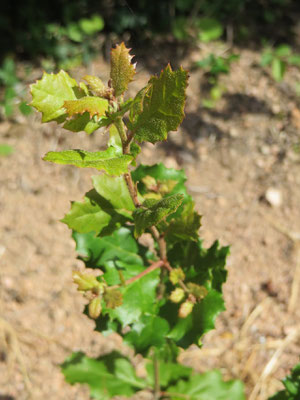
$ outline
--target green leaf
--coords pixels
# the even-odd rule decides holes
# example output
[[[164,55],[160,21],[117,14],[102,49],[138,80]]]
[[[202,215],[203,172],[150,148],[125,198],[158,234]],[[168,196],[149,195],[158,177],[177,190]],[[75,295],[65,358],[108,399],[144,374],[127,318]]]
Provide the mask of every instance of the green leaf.
[[[132,81],[135,74],[135,65],[131,63],[132,56],[129,53],[130,49],[127,49],[123,41],[121,44],[116,46],[111,52],[111,71],[110,75],[112,83],[112,86],[115,92],[115,96],[117,97],[123,94],[128,88],[128,84]]]
[[[300,55],[295,54],[290,56],[289,56],[287,61],[288,61],[289,64],[294,65],[299,67],[300,65]]]
[[[200,240],[197,241],[199,242],[185,241],[180,242],[168,250],[168,259],[173,267],[181,267],[184,271],[187,279],[202,286],[208,283],[212,288],[222,293],[222,286],[227,278],[227,272],[225,268],[226,260],[229,253],[229,246],[220,247],[218,241],[215,241],[209,249],[204,249]]]
[[[94,34],[103,30],[104,26],[104,21],[102,17],[96,14],[95,14],[89,18],[83,18],[79,20],[79,25],[82,31],[87,35],[94,35]]]
[[[286,63],[283,61],[277,58],[274,58],[272,61],[272,74],[274,79],[278,82],[279,82],[283,79],[285,72],[286,67]]]
[[[84,114],[80,115],[76,115],[71,119],[65,122],[63,126],[63,128],[73,132],[77,132],[84,131],[89,134],[93,133],[96,130],[102,126],[101,122],[102,118],[98,121],[94,118],[96,117],[91,118],[89,113],[85,112]]]
[[[194,202],[189,202],[184,205],[183,210],[180,216],[176,219],[172,219],[167,228],[166,233],[165,231],[167,243],[175,243],[179,241],[185,240],[189,240],[198,241],[198,231],[201,225],[201,217],[194,209]]]
[[[177,382],[181,378],[188,378],[192,372],[192,368],[190,368],[178,363],[169,363],[163,362],[159,359],[159,379],[160,387],[165,390],[166,387]],[[149,361],[146,365],[147,377],[147,382],[150,387],[154,387],[154,370],[153,361]]]
[[[123,177],[112,177],[105,175],[93,176],[93,183],[96,190],[92,190],[87,193],[83,202],[73,202],[70,211],[61,221],[67,224],[69,228],[81,233],[86,233],[94,231],[97,234],[106,235],[111,233],[118,225],[123,224],[128,220],[132,219],[131,213],[134,209],[134,205]]]
[[[198,27],[200,30],[199,35],[199,39],[204,42],[207,42],[218,39],[222,36],[223,32],[223,28],[219,21],[213,18],[205,17],[198,20]]]
[[[169,131],[176,130],[182,121],[184,116],[185,92],[187,85],[188,73],[181,68],[173,72],[169,64],[161,73],[159,77],[153,76],[149,81],[147,87],[137,94],[138,97],[136,105],[131,116],[131,120],[130,129],[134,131],[136,141],[140,142],[147,141],[153,143],[160,141],[166,140]]]
[[[79,383],[83,383],[89,386],[92,398],[103,400],[108,400],[115,396],[123,396],[127,397],[131,396],[138,391],[145,388],[145,381],[137,377],[134,368],[129,360],[122,355],[116,352],[111,353],[106,356],[100,357],[97,359],[90,358],[79,352],[80,353],[74,353],[60,366],[67,382],[71,384]]]
[[[86,168],[94,168],[100,170],[104,170],[110,175],[120,175],[128,172],[128,166],[132,160],[132,156],[128,155],[118,155],[114,147],[110,147],[106,150],[101,152],[89,152],[82,150],[77,149],[75,150],[69,150],[58,152],[49,152],[44,156],[44,160],[59,164],[69,165],[73,165],[77,167]]]
[[[77,100],[76,91],[78,88],[77,82],[68,75],[65,71],[61,70],[58,74],[49,74],[44,72],[42,79],[31,86],[32,101],[30,105],[34,107],[42,113],[42,122],[46,122],[54,120],[67,114],[63,106],[66,100]]]
[[[163,163],[159,163],[151,166],[139,165],[139,167],[132,171],[132,178],[138,185],[139,192],[143,195],[147,194],[149,192],[149,188],[143,183],[143,178],[149,176],[153,177],[156,181],[158,185],[162,185],[170,181],[174,181],[175,184],[170,191],[165,194],[169,195],[181,193],[187,197],[187,192],[186,188],[184,184],[187,178],[183,169],[182,170],[178,170],[171,168],[166,168]]]
[[[175,194],[158,201],[145,201],[142,206],[134,211],[133,215],[135,226],[135,236],[137,237],[144,233],[146,229],[154,225],[156,225],[165,217],[175,212],[181,203],[183,199],[183,195],[179,194]]]
[[[92,233],[82,234],[75,232],[73,233],[73,237],[76,243],[76,250],[79,254],[80,258],[85,262],[87,268],[100,268],[105,264],[111,261],[119,260],[129,265],[134,265],[143,266],[144,262],[142,256],[145,252],[145,248],[138,243],[134,238],[130,229],[123,227],[115,231],[114,231],[112,235],[103,237],[97,237]],[[110,282],[110,284],[119,284],[119,278],[117,282]]]
[[[215,370],[202,374],[197,374],[193,375],[187,380],[181,380],[175,385],[170,387],[166,390],[171,400],[213,400],[245,400],[244,389],[242,382],[238,381],[233,381],[223,382],[220,371]]]
[[[27,116],[31,114],[33,110],[32,107],[29,106],[26,101],[22,101],[19,105],[19,109],[21,113],[25,116]]]
[[[275,53],[276,56],[281,58],[282,57],[286,57],[291,55],[292,51],[291,47],[287,45],[281,45],[276,48],[274,53]]]
[[[108,100],[98,97],[86,96],[76,100],[69,100],[64,102],[64,107],[70,117],[76,114],[84,114],[85,112],[89,112],[90,117],[96,116],[100,117],[104,115],[108,108]]]
[[[156,288],[159,282],[160,271],[157,269],[148,274],[127,286],[119,289],[123,295],[123,302],[121,306],[112,310],[110,309],[107,311],[111,319],[117,319],[121,324],[123,328],[135,322],[138,323],[142,315],[147,314],[152,314],[155,312],[156,300]],[[138,272],[142,272],[143,268]],[[128,264],[128,269],[131,267]]]
[[[283,383],[285,387],[285,389],[276,393],[276,394],[270,397],[269,400],[299,400],[300,396],[300,363],[299,363],[292,369],[292,373],[283,379]]]
[[[260,65],[264,67],[265,66],[270,65],[272,61],[274,56],[273,55],[272,51],[268,49],[269,50],[267,50],[263,53],[261,58]]]
[[[176,319],[176,324],[168,335],[168,337],[176,341],[179,346],[186,348],[193,344],[199,344],[202,336],[206,333],[214,328],[216,318],[220,312],[225,310],[224,301],[220,293],[212,289],[208,293],[202,301],[194,306],[192,312],[187,317]],[[166,307],[164,316],[168,321],[168,316],[167,314],[171,312],[171,308]],[[173,315],[172,319],[174,319]]]
[[[154,315],[142,315],[139,322],[132,325],[130,332],[125,335],[124,338],[125,343],[134,348],[136,352],[144,354],[148,352],[150,348],[154,346],[160,348],[166,344],[169,327],[168,322],[164,319]]]

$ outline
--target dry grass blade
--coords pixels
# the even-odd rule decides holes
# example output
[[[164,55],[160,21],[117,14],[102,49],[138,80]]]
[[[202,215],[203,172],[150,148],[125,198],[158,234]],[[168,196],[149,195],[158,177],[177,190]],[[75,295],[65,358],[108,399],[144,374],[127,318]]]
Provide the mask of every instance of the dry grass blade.
[[[248,400],[255,400],[259,397],[257,397],[269,376],[274,372],[276,364],[277,364],[282,354],[288,345],[299,337],[300,331],[300,326],[298,326],[290,332],[290,333],[282,342],[264,368],[262,373],[255,386]]]
[[[9,363],[8,373],[10,373],[13,366],[15,359],[19,363],[24,382],[28,394],[28,398],[31,398],[31,385],[30,381],[22,354],[16,332],[15,331],[11,324],[4,320],[5,319],[0,318],[0,337],[5,353],[8,354],[8,365]]]

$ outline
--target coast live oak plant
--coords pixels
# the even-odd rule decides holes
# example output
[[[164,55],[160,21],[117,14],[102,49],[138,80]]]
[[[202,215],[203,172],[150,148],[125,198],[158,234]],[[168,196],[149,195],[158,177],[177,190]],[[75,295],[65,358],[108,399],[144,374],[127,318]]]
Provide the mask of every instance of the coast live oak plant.
[[[73,202],[70,211],[62,220],[72,230],[79,257],[87,267],[98,271],[97,277],[87,272],[73,272],[73,278],[79,289],[89,300],[85,313],[95,320],[95,329],[105,335],[115,332],[122,336],[124,343],[144,357],[145,373],[143,377],[137,375],[131,359],[116,351],[93,360],[82,353],[74,353],[61,367],[66,380],[72,384],[79,382],[88,384],[93,398],[104,400],[117,396],[130,397],[140,391],[150,391],[155,399],[215,400],[219,399],[244,400],[243,385],[238,381],[224,382],[218,370],[200,374],[177,362],[178,353],[192,345],[201,346],[202,335],[214,328],[215,319],[224,308],[222,286],[227,276],[225,265],[228,247],[220,247],[217,241],[208,249],[204,248],[198,234],[201,218],[195,210],[194,203],[185,186],[186,177],[183,170],[168,169],[163,164],[135,166],[142,142],[155,143],[166,140],[169,131],[175,131],[183,120],[188,74],[183,68],[173,71],[169,64],[158,76],[152,76],[147,85],[138,92],[134,98],[125,99],[124,95],[135,74],[135,68],[128,50],[123,43],[112,50],[110,78],[106,86],[98,77],[86,75],[79,84],[64,71],[54,74],[44,73],[43,78],[31,86],[32,106],[42,113],[42,122],[55,121],[71,132],[85,131],[88,135],[102,127],[98,134],[108,131],[109,137],[106,150],[93,152],[78,149],[46,153],[44,160],[56,163],[96,169],[100,172],[92,177],[93,189],[86,193],[82,202]],[[140,240],[145,233],[152,234],[153,242],[148,249]]]

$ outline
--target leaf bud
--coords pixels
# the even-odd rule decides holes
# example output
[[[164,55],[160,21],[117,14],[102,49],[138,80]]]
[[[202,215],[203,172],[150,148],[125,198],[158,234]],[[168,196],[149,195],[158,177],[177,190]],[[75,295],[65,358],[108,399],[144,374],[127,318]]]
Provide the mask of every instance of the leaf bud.
[[[178,283],[180,280],[184,280],[185,279],[185,275],[182,269],[180,268],[175,268],[177,269],[173,269],[170,273],[170,280],[174,285]]]
[[[191,301],[184,301],[186,302],[182,303],[179,309],[179,317],[181,318],[185,318],[192,312],[194,305]]]
[[[81,291],[86,291],[94,289],[95,287],[99,287],[100,283],[96,278],[95,276],[87,274],[82,273],[77,271],[73,271],[73,282],[78,285],[78,290]]]
[[[195,296],[197,300],[201,300],[207,295],[208,291],[204,286],[198,285],[194,283],[190,282],[186,284],[191,294]]]
[[[100,316],[102,308],[101,303],[101,301],[100,297],[96,297],[89,303],[88,308],[88,313],[91,318],[96,319]]]
[[[170,299],[173,303],[180,303],[184,297],[185,295],[184,290],[181,288],[177,288],[171,292]]]
[[[121,305],[122,305],[123,300],[123,296],[121,292],[119,290],[115,289],[107,289],[109,290],[105,291],[104,296],[103,296],[107,307],[113,309]]]

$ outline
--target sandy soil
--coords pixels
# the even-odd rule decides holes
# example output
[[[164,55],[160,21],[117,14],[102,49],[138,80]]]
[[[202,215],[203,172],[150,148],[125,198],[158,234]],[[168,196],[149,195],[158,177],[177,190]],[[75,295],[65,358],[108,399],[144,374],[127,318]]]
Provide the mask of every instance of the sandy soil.
[[[225,286],[226,311],[218,318],[217,329],[206,336],[202,350],[193,348],[182,354],[181,361],[201,371],[211,368],[221,368],[225,378],[240,377],[245,383],[248,400],[264,400],[282,386],[279,381],[298,360],[300,347],[300,298],[296,297],[300,279],[295,272],[300,256],[297,252],[297,244],[289,236],[300,233],[300,154],[294,151],[295,145],[300,142],[300,116],[299,101],[293,93],[294,82],[300,79],[300,71],[290,68],[283,83],[276,84],[269,75],[258,66],[259,54],[248,50],[242,50],[240,61],[233,65],[230,75],[221,78],[228,91],[213,110],[204,109],[201,105],[204,77],[200,70],[192,71],[186,111],[187,115],[179,133],[172,133],[166,143],[157,146],[145,145],[140,158],[146,163],[163,161],[170,167],[185,168],[188,178],[188,189],[195,199],[197,208],[203,215],[201,234],[207,246],[219,237],[221,244],[231,244],[231,255],[228,262],[229,278]],[[82,350],[93,356],[121,345],[118,337],[103,339],[99,333],[92,332],[93,324],[81,313],[84,302],[71,281],[71,271],[79,265],[68,228],[58,221],[69,210],[69,200],[80,200],[91,187],[90,176],[95,172],[47,164],[40,159],[47,151],[67,148],[100,149],[107,138],[99,133],[88,138],[84,135],[61,131],[54,123],[41,125],[39,115],[25,119],[19,116],[15,122],[0,122],[0,140],[15,147],[14,154],[0,160],[0,400],[55,399],[85,400],[89,398],[88,389],[78,386],[70,386],[64,382],[59,365],[71,351]],[[147,79],[150,69],[161,70],[169,54],[164,54],[146,61],[138,58],[139,70],[136,81],[132,85],[132,90],[138,89]],[[109,66],[100,58],[90,66],[89,71],[104,78],[108,76]],[[190,68],[192,62],[207,54],[212,48],[203,48],[194,51],[181,61],[184,66]],[[283,200],[277,205],[271,205],[264,199],[269,188],[278,190]],[[294,297],[290,297],[294,286]]]

